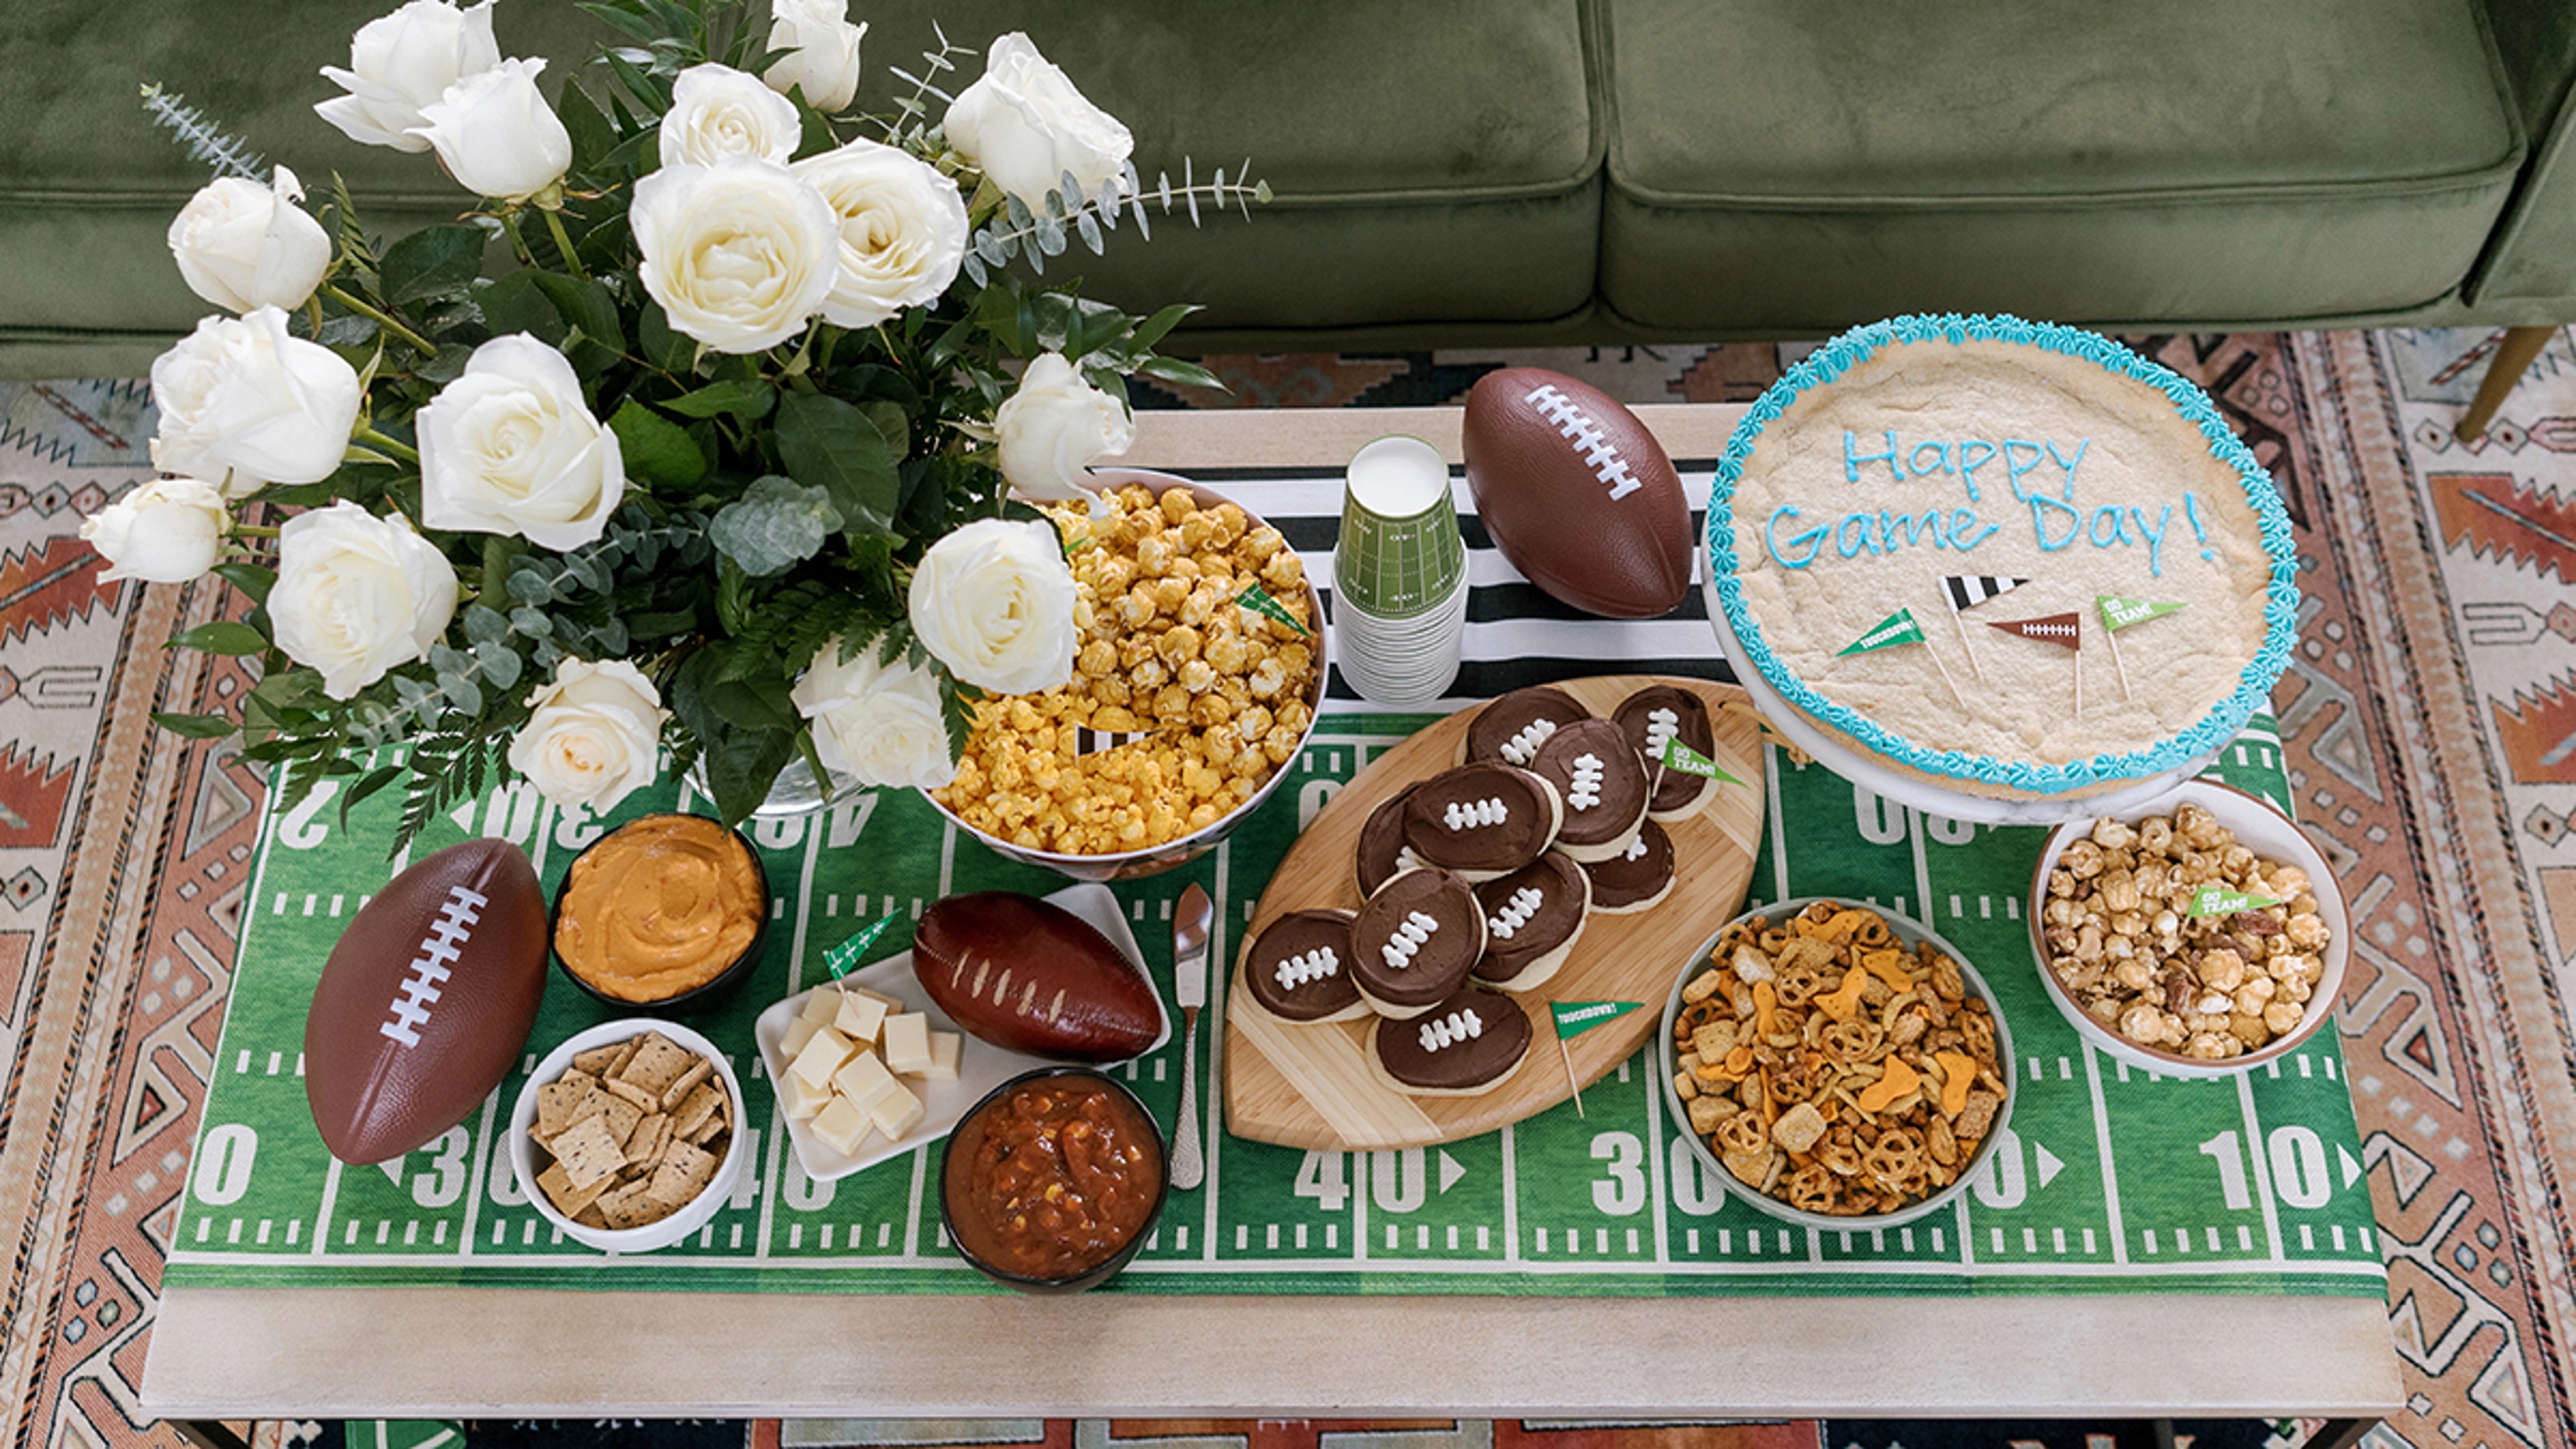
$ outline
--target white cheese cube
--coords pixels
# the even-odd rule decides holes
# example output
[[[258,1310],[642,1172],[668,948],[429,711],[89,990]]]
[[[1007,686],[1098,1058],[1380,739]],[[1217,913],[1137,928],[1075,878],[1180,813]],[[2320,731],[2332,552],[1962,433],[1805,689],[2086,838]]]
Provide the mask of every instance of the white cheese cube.
[[[930,1063],[921,1074],[931,1080],[958,1080],[961,1037],[959,1033],[933,1030],[928,1033],[929,1039]]]
[[[828,1086],[819,1089],[809,1086],[802,1078],[791,1073],[778,1083],[778,1099],[785,1114],[792,1120],[810,1121],[833,1099]]]
[[[885,1134],[889,1140],[898,1140],[917,1125],[924,1116],[924,1105],[915,1094],[898,1083],[893,1089],[872,1108],[870,1114],[877,1129]]]
[[[825,1089],[853,1050],[852,1044],[837,1031],[827,1025],[818,1028],[790,1064],[790,1073],[803,1079],[807,1085],[818,1090]]]
[[[782,1038],[781,1052],[784,1057],[792,1062],[819,1029],[821,1025],[799,1016],[791,1020]]]
[[[873,1124],[868,1114],[853,1105],[847,1098],[836,1095],[812,1120],[811,1126],[817,1136],[845,1156],[855,1156],[873,1131]]]
[[[837,984],[827,983],[810,992],[799,1012],[799,1018],[819,1025],[831,1024],[840,1008],[842,993]]]
[[[925,1074],[931,1066],[929,1035],[926,1016],[917,1012],[887,1015],[882,1022],[881,1047],[886,1065],[895,1072],[917,1076]]]
[[[843,1064],[831,1079],[833,1089],[846,1097],[861,1111],[870,1111],[890,1093],[902,1090],[898,1082],[874,1053],[863,1050]]]
[[[882,992],[843,982],[840,987],[845,994],[864,996],[884,1004],[890,1012],[902,1010],[902,1003],[898,998]]]
[[[880,1025],[887,1015],[886,1004],[872,995],[844,992],[833,1025],[856,1043],[874,1043],[877,1039]]]

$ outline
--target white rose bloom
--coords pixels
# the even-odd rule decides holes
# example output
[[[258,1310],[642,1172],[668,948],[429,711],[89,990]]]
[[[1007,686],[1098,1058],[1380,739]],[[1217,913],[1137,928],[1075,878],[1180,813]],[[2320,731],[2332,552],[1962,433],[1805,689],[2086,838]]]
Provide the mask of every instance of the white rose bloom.
[[[355,141],[414,153],[429,150],[429,143],[413,132],[423,124],[423,111],[459,80],[499,65],[501,59],[492,30],[492,0],[461,10],[443,0],[412,0],[398,9],[361,27],[352,39],[350,68],[324,67],[320,73],[350,93],[315,105],[316,112]]]
[[[997,38],[988,50],[986,73],[957,97],[944,116],[944,131],[949,143],[1004,191],[1040,211],[1046,193],[1060,186],[1060,176],[1070,171],[1089,193],[1122,170],[1134,147],[1126,126],[1087,100],[1058,67],[1045,60],[1024,33],[1013,32]]]
[[[280,529],[278,578],[268,600],[276,644],[293,660],[323,672],[325,692],[335,699],[350,699],[395,666],[425,657],[453,617],[459,597],[457,577],[446,558],[398,517],[381,520],[354,503],[343,501],[290,518]]]
[[[868,25],[847,23],[847,0],[771,0],[772,23],[767,42],[770,49],[789,52],[762,75],[765,84],[782,95],[801,84],[806,103],[828,115],[846,110],[854,99],[860,72],[861,42]]]
[[[926,552],[912,580],[907,601],[908,618],[925,648],[962,682],[1002,694],[1032,694],[1063,685],[1071,679],[1077,640],[1074,612],[1077,588],[1052,524],[984,518],[967,524],[938,539]]]
[[[871,326],[913,306],[934,302],[947,290],[960,269],[970,230],[964,199],[957,186],[931,166],[894,147],[861,139],[793,165],[793,173],[818,190],[837,216],[839,241],[837,277],[823,308],[825,319],[844,328]]]
[[[663,308],[675,329],[722,352],[740,354],[760,351],[795,337],[823,306],[837,278],[840,241],[836,216],[822,195],[776,162],[733,156],[710,166],[668,166],[638,180],[629,218],[642,258],[639,273],[648,292]]]
[[[811,722],[818,756],[828,769],[853,776],[868,786],[936,789],[955,779],[935,674],[899,663],[891,669],[878,667],[876,647],[863,648],[850,662],[841,663],[839,639],[825,643],[791,693],[801,715]]]
[[[1134,424],[1121,401],[1089,385],[1073,365],[1059,353],[1045,353],[1029,364],[1015,393],[998,408],[994,421],[998,444],[1000,470],[1011,486],[1027,497],[1044,502],[1079,498],[1089,492],[1086,469],[1100,458],[1124,453],[1134,441]]]
[[[245,497],[269,483],[308,484],[331,476],[344,457],[362,399],[356,370],[327,347],[287,335],[285,312],[264,306],[239,318],[205,318],[195,332],[155,360],[149,372],[159,423],[151,454],[160,470],[196,476],[221,485],[230,497]]]
[[[278,165],[270,187],[241,177],[223,177],[202,188],[173,220],[166,237],[184,279],[200,297],[239,314],[267,305],[293,311],[310,298],[329,269],[333,246],[317,220],[296,204],[304,193],[291,170]]]
[[[224,497],[215,486],[190,477],[151,480],[85,518],[79,532],[110,564],[100,580],[139,579],[152,582],[181,583],[203,576],[221,557],[222,539],[230,523]]]
[[[710,166],[730,156],[749,156],[784,164],[792,159],[801,134],[801,122],[793,104],[752,75],[718,63],[703,63],[681,72],[674,82],[672,104],[659,127],[659,153],[662,167],[685,165]]]
[[[652,682],[632,663],[622,660],[592,662],[568,657],[560,661],[553,680],[527,697],[534,714],[514,737],[507,756],[512,767],[536,785],[545,798],[560,808],[586,807],[594,816],[606,813],[632,791],[658,778],[660,727],[669,717]]]
[[[568,131],[541,95],[535,80],[547,64],[543,58],[512,58],[455,83],[422,110],[423,123],[409,132],[426,140],[454,179],[477,195],[522,202],[559,184],[573,159]]]
[[[588,409],[577,375],[560,352],[528,335],[516,334],[491,339],[477,348],[462,372],[415,414],[423,477],[422,520],[433,528],[522,536],[542,548],[564,552],[598,540],[626,490],[619,441]]]

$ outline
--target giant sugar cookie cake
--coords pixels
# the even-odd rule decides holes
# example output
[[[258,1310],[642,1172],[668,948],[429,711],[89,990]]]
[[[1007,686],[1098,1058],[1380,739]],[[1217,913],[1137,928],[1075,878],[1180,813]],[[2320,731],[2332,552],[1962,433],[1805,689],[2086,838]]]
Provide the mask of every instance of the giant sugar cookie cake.
[[[1737,654],[1807,724],[1902,776],[1948,791],[1998,798],[2083,798],[2147,781],[2205,759],[2264,707],[2294,641],[2297,595],[2289,523],[2273,483],[2196,386],[2096,334],[2004,317],[1906,317],[1853,330],[1811,356],[1762,396],[1733,436],[1714,481],[1709,511],[1711,604]]]

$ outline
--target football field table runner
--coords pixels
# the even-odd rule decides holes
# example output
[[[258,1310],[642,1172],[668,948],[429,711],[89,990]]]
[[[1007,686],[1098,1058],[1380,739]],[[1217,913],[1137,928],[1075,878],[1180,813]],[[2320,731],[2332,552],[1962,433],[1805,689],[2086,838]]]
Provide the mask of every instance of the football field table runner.
[[[2227,1322],[2337,1325],[2281,1352],[2339,1362],[2316,1382],[2321,1412],[2370,1403],[2389,1365],[2352,1361],[2387,1289],[2335,1030],[2270,1068],[2214,1081],[2150,1075],[2088,1049],[2049,1004],[2032,961],[2024,905],[2044,830],[1966,825],[1883,799],[1771,747],[1753,902],[1830,893],[1923,918],[1975,961],[1999,997],[2017,1046],[2011,1131],[1955,1207],[1896,1230],[1806,1231],[1724,1193],[1669,1114],[1650,1045],[1582,1095],[1503,1131],[1441,1146],[1375,1153],[1312,1152],[1249,1142],[1223,1132],[1223,984],[1200,1025],[1199,1098],[1211,1111],[1205,1185],[1171,1195],[1145,1251],[1081,1315],[1133,1308],[1168,1332],[1193,1321],[1153,1300],[1207,1295],[1208,1325],[1305,1295],[1792,1301],[1817,1309],[1784,1345],[1891,1294],[1946,1298],[1953,1326],[2002,1321],[1977,1301],[2047,1294],[2068,1335],[2157,1322],[2153,1302],[2169,1298],[2175,1332]],[[1062,879],[992,857],[912,795],[884,791],[805,817],[751,824],[775,894],[768,958],[737,999],[691,1024],[730,1050],[748,1098],[750,1167],[709,1227],[669,1250],[612,1260],[556,1236],[514,1182],[502,1133],[527,1065],[608,1010],[555,978],[521,1066],[476,1115],[424,1148],[381,1166],[338,1165],[312,1129],[299,1076],[305,1006],[321,964],[348,918],[390,877],[391,794],[360,803],[344,828],[328,794],[264,823],[229,1010],[166,1278],[192,1363],[213,1328],[190,1305],[263,1303],[247,1290],[388,1288],[631,1290],[660,1307],[705,1294],[727,1305],[853,1293],[937,1324],[942,1296],[993,1291],[945,1246],[935,1199],[936,1145],[830,1183],[799,1172],[752,1045],[751,1018],[823,976],[822,954],[879,916],[975,888],[1052,892]],[[1170,993],[1172,902],[1194,881],[1218,902],[1211,978],[1224,983],[1253,903],[1303,821],[1371,759],[1435,716],[1376,712],[1337,689],[1289,782],[1218,850],[1166,874],[1114,886],[1157,986]],[[1542,679],[1605,672],[1724,676],[1696,595],[1675,617],[1636,624],[1576,618],[1517,580],[1468,518],[1473,600],[1457,705]],[[412,856],[478,833],[523,843],[549,889],[603,823],[557,812],[525,786],[495,787],[432,824]],[[1279,525],[1324,580],[1340,497],[1337,468],[1191,469]],[[2288,808],[2290,791],[2270,721],[2259,717],[2210,773]],[[1179,1100],[1179,1034],[1120,1073],[1167,1124]],[[690,803],[669,781],[624,801],[608,822]],[[2121,1385],[2140,1404],[2205,1402],[2193,1383]],[[1528,1389],[1532,1406],[1593,1400],[1546,1371]],[[1707,1389],[1632,1385],[1641,1403],[1694,1403]],[[1678,457],[1696,498],[1705,498],[1712,448]],[[155,1392],[206,1404],[179,1368]],[[418,1299],[454,1314],[477,1295],[449,1291]],[[1508,1302],[1462,1316],[1501,1333]],[[560,1294],[490,1293],[490,1303],[553,1302]]]

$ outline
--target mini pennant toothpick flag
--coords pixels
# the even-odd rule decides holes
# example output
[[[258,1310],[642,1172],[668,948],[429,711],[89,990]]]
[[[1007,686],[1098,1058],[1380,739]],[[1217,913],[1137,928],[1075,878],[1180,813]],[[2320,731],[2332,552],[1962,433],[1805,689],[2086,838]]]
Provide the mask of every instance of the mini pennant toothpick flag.
[[[1945,594],[1954,612],[1963,611],[2001,595],[2029,582],[2028,578],[1988,576],[1945,576],[1942,581]]]
[[[1745,783],[1677,737],[1669,740],[1660,762],[1668,769],[1729,783]]]
[[[1289,626],[1301,636],[1311,636],[1311,630],[1257,583],[1252,583],[1236,596],[1235,603],[1241,607]]]
[[[2080,647],[2080,614],[2074,610],[2058,614],[2011,621],[1987,621],[1991,627],[2029,639],[2053,643],[2073,651]]]
[[[1851,644],[1838,652],[1837,658],[1905,644],[1925,642],[1925,635],[1908,608],[1901,608],[1874,626]]]
[[[1560,1051],[1579,1117],[1587,1116],[1580,1092],[1580,1084],[1574,1073],[1566,1040],[1637,1009],[1644,1003],[1629,1001],[1560,1002],[1549,1003],[1560,1046]]]
[[[2201,887],[2192,897],[2188,910],[2189,915],[2197,918],[2265,908],[2285,904],[2282,900],[2214,886]]]
[[[907,913],[902,910],[895,910],[867,926],[836,946],[828,948],[824,954],[825,965],[835,980],[844,977],[895,922],[904,918]]]
[[[2115,631],[2181,610],[2188,605],[2184,601],[2168,602],[2153,601],[2117,596],[2097,596],[2096,603],[2103,626],[2107,631]]]

